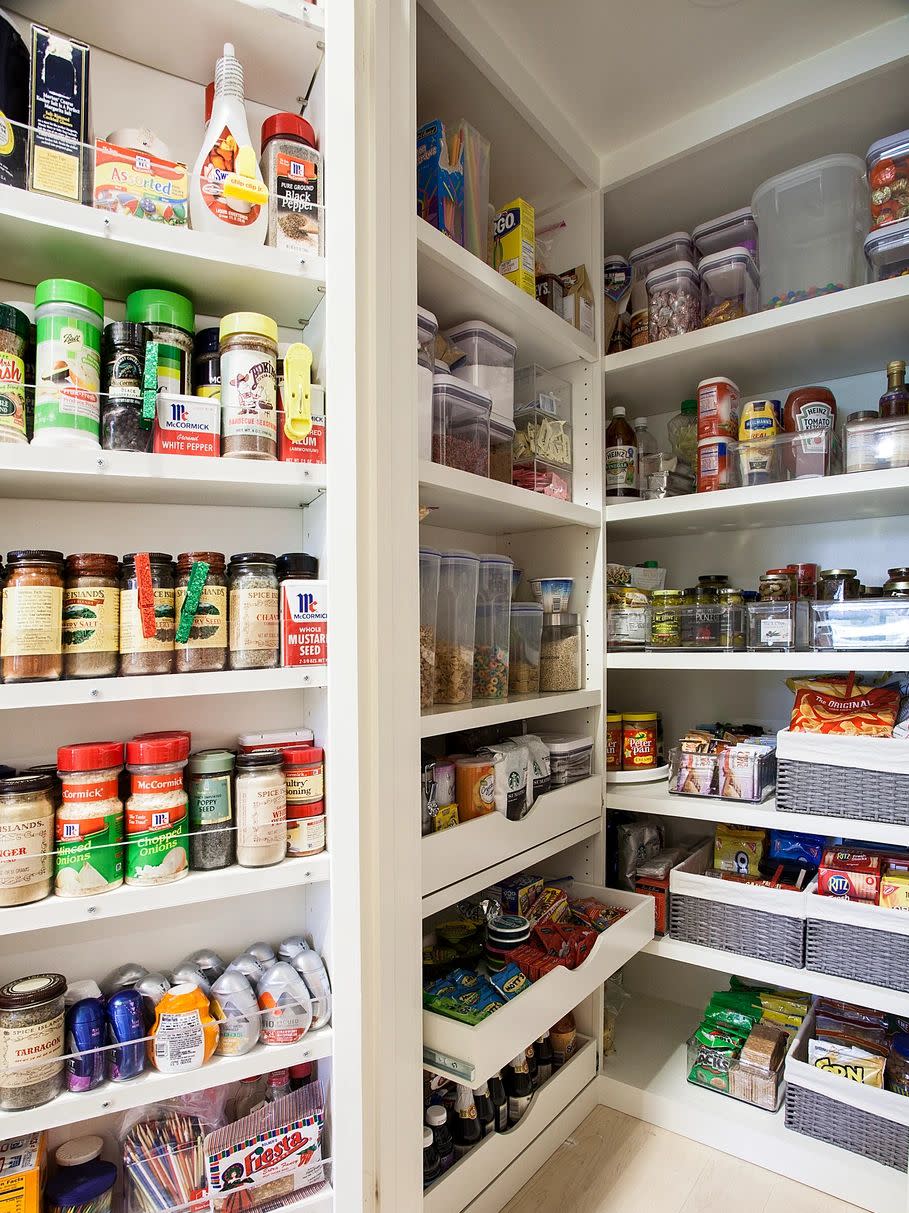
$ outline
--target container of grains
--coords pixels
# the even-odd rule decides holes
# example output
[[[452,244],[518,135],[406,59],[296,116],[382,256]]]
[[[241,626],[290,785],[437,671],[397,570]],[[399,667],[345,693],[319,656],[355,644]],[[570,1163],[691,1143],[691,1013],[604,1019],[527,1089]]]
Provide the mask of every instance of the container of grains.
[[[287,856],[308,856],[324,851],[326,842],[324,794],[324,752],[322,747],[290,747],[283,751],[287,812]]]
[[[53,973],[43,973],[13,980],[0,987],[0,1108],[9,1111],[19,1111],[40,1106],[52,1100],[63,1090],[65,1078],[63,1061],[64,1047],[64,997],[67,985],[65,976]]]
[[[34,435],[32,440],[36,445],[97,447],[99,442],[101,334],[103,322],[103,298],[92,286],[64,279],[51,279],[38,284],[35,291],[36,345],[36,385]]]
[[[227,573],[229,596],[229,669],[274,668],[278,666],[279,646],[279,587],[276,557],[271,553],[250,552],[236,554],[230,558]]]
[[[49,550],[19,550],[8,553],[6,576],[2,598],[2,624],[0,628],[0,671],[4,682],[19,682],[59,680],[63,672],[62,641],[62,614],[64,579],[63,553]]]
[[[543,609],[540,603],[512,603],[510,610],[509,694],[537,694],[540,688],[540,668]]]
[[[213,870],[227,867],[235,861],[235,842],[232,781],[236,755],[231,750],[209,749],[190,754],[187,770],[187,781],[190,835],[190,866],[192,870]]]
[[[237,312],[225,316],[220,323],[220,358],[222,421],[222,457],[273,460],[277,458],[277,324],[270,317],[254,312]]]
[[[65,564],[65,586],[63,596],[62,644],[63,648],[63,673],[66,678],[106,677],[117,675],[119,655],[119,622],[120,610],[119,561],[113,554],[79,553],[67,557]]]
[[[175,292],[155,289],[133,291],[126,299],[126,318],[128,322],[146,326],[150,334],[146,349],[146,358],[154,358],[156,367],[158,391],[179,394],[189,394],[192,389],[192,368],[195,315],[193,305],[189,299]]]
[[[317,150],[314,129],[305,119],[294,113],[277,113],[266,119],[262,126],[260,170],[269,192],[269,217],[266,245],[287,249],[299,254],[321,255],[324,250],[322,207],[321,153]]]
[[[27,441],[26,428],[26,385],[28,381],[26,373],[31,326],[28,316],[9,304],[0,304],[0,443],[23,443]]]
[[[499,418],[492,412],[490,418],[489,461],[489,477],[502,483],[511,484],[513,472],[513,451],[516,428],[514,422]]]
[[[120,595],[119,672],[121,676],[171,673],[174,665],[175,609],[174,575],[172,557],[168,554],[153,552],[149,553],[128,553],[123,557]],[[148,556],[151,595],[149,602],[154,614],[155,629],[153,635],[146,636],[143,630],[141,589],[137,573],[137,558]]]
[[[265,750],[237,755],[236,784],[237,863],[246,867],[257,867],[274,865],[284,859],[287,849],[286,789],[282,752],[274,750]]]
[[[220,398],[221,379],[220,374],[220,333],[218,327],[207,327],[195,333],[194,344],[193,375],[194,392],[196,396],[207,398]]]
[[[127,743],[126,756],[130,778],[131,794],[126,806],[126,852],[125,877],[127,885],[156,886],[173,882],[186,876],[189,869],[188,802],[182,775],[190,752],[189,734],[179,731],[141,735]]]
[[[476,612],[474,656],[473,698],[502,699],[508,695],[509,662],[510,611],[513,562],[510,558],[493,554],[485,554],[480,557]]]
[[[148,452],[152,451],[152,426],[142,424],[142,395],[146,345],[151,333],[143,324],[121,322],[106,325],[102,339],[102,375],[101,444],[103,449]]]
[[[420,547],[419,554],[420,620],[419,652],[420,656],[420,709],[431,708],[434,704],[436,628],[441,560],[441,553],[433,548]]]
[[[480,558],[468,551],[447,551],[441,555],[436,634],[435,670],[436,674],[435,703],[456,704],[469,702],[472,694],[476,607]]]
[[[441,464],[484,477],[489,477],[489,429],[492,404],[490,395],[461,381],[452,375],[436,373],[433,384],[433,410],[432,461]]]
[[[119,796],[119,777],[123,769],[124,748],[121,741],[78,744],[60,747],[57,753],[58,772],[62,787],[62,802],[56,813],[55,893],[59,896],[74,897],[97,895],[120,886],[123,882],[123,806]]]
[[[578,615],[573,613],[543,614],[541,648],[540,691],[545,692],[580,690],[583,684],[583,640],[582,627]]]
[[[228,639],[227,615],[228,611],[225,558],[222,553],[201,551],[180,553],[178,557],[175,587],[175,620],[180,623],[192,569],[198,561],[209,565],[188,638],[185,643],[175,639],[174,667],[177,672],[219,671],[226,668]]]
[[[52,796],[52,781],[48,775],[29,774],[0,779],[0,906],[14,906],[40,900],[50,895],[53,879],[54,814],[55,808]]]

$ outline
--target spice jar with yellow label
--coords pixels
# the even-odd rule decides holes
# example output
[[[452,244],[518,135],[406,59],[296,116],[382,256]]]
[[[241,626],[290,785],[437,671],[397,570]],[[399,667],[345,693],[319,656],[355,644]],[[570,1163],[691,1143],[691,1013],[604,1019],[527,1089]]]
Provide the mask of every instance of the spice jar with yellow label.
[[[104,677],[116,675],[118,667],[120,598],[119,585],[119,562],[115,555],[92,553],[73,554],[66,559],[62,633],[64,675],[68,678]]]
[[[185,643],[175,642],[175,672],[219,671],[225,669],[227,662],[228,628],[227,623],[228,610],[225,559],[221,552],[183,552],[178,556],[175,592],[175,619],[180,621],[192,568],[195,563],[202,562],[208,565],[208,570],[188,639]]]
[[[0,671],[4,682],[23,682],[61,679],[63,671],[62,642],[62,611],[64,580],[64,560],[61,552],[43,550],[24,550],[8,552],[6,580],[3,591],[2,627],[0,631]]]
[[[140,603],[140,584],[136,564],[137,553],[126,554],[123,559],[120,596],[120,654],[119,673],[123,676],[169,673],[173,671],[174,657],[175,611],[174,576],[171,555],[155,552],[148,553],[151,581],[151,597],[155,626],[153,635],[146,636],[143,630]]]
[[[0,906],[20,905],[43,899],[51,893],[53,875],[54,821],[55,810],[52,795],[52,781],[49,776],[31,774],[0,779]]]

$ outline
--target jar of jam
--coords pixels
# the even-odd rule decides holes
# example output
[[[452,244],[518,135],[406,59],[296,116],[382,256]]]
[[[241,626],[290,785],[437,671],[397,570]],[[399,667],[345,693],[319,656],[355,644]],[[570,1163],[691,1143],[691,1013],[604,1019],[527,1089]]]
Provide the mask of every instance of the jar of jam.
[[[818,586],[818,600],[828,602],[836,602],[860,598],[860,583],[855,569],[829,569],[821,571]]]
[[[787,571],[793,579],[795,585],[796,597],[800,599],[815,599],[817,595],[817,582],[819,570],[819,565],[812,563],[805,564],[791,564],[787,566]]]
[[[605,733],[606,753],[606,771],[622,770],[623,728],[623,718],[621,713],[607,713]]]
[[[668,590],[653,590],[652,596],[651,648],[681,648],[681,608],[682,590],[670,589]]]
[[[909,567],[896,567],[888,570],[888,579],[883,588],[883,596],[894,598],[909,599]]]

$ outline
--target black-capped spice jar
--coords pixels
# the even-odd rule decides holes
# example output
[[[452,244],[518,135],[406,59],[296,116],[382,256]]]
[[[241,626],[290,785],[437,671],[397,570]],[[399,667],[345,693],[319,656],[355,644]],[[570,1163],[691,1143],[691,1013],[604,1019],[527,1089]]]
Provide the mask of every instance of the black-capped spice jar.
[[[101,439],[103,449],[148,452],[152,450],[152,426],[142,424],[142,398],[146,346],[151,337],[150,329],[139,323],[118,322],[105,326],[102,339],[102,390]]]
[[[16,979],[0,987],[0,1108],[9,1111],[30,1109],[51,1102],[64,1088],[64,996],[67,986],[66,978],[60,974],[45,973]]]
[[[219,327],[209,327],[200,330],[195,334],[193,370],[194,395],[209,398],[220,398],[221,389],[219,335]]]
[[[252,552],[237,554],[231,557],[227,571],[229,594],[229,669],[274,668],[278,665],[279,645],[279,588],[276,557],[271,553]]]
[[[170,673],[174,664],[175,611],[174,568],[170,554],[152,552],[147,554],[149,558],[156,628],[154,636],[147,637],[143,634],[136,566],[137,553],[126,554],[123,559],[120,588],[120,653],[119,672],[121,676]]]
[[[62,611],[64,580],[64,561],[62,552],[44,550],[19,550],[8,553],[6,577],[2,597],[2,624],[0,628],[0,671],[4,682],[21,682],[59,680],[63,672],[62,639]]]
[[[107,677],[116,675],[118,668],[120,595],[119,582],[119,561],[113,554],[79,553],[67,557],[65,565],[65,585],[63,597],[63,669],[65,678]]]
[[[175,589],[175,616],[177,628],[180,621],[193,564],[200,561],[208,564],[209,568],[189,637],[185,644],[175,640],[175,672],[219,671],[226,668],[228,636],[228,598],[224,554],[216,552],[199,551],[182,553],[178,556]]]

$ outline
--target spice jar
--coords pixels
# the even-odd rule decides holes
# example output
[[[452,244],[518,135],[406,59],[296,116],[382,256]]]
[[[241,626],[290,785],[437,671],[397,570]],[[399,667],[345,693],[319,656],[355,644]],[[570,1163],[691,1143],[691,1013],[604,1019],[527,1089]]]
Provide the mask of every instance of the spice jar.
[[[883,596],[888,597],[905,599],[909,598],[909,567],[896,567],[888,570],[888,579],[883,588]]]
[[[539,692],[541,647],[543,616],[542,604],[537,603],[511,603],[510,615],[509,694],[535,694]]]
[[[178,672],[220,671],[226,668],[228,636],[227,621],[227,582],[225,574],[225,557],[221,552],[184,552],[178,555],[175,589],[175,624],[179,627],[193,564],[204,561],[209,567],[188,639],[184,644],[175,640],[174,669]]]
[[[51,893],[53,871],[54,804],[51,793],[51,779],[47,776],[31,774],[0,779],[0,906],[20,905],[43,899]]]
[[[248,459],[277,459],[276,391],[277,385],[277,324],[270,317],[254,312],[236,312],[223,317],[220,326],[220,354],[222,421],[222,457]]]
[[[544,614],[543,619],[541,647],[540,692],[580,690],[583,684],[582,630],[578,615],[573,613]]]
[[[819,576],[817,596],[819,601],[833,602],[860,598],[860,583],[855,569],[830,569],[821,571]]]
[[[0,304],[0,443],[23,443],[27,441],[26,428],[26,364],[30,339],[31,325],[28,317],[16,308],[6,304]]]
[[[123,559],[121,578],[119,646],[120,650],[119,673],[124,676],[171,673],[174,665],[175,607],[174,578],[172,559],[168,553],[148,552],[156,629],[154,636],[146,637],[143,632],[136,567],[137,552],[126,554]]]
[[[286,788],[281,751],[265,750],[237,755],[236,769],[237,862],[244,867],[258,867],[276,864],[284,858],[287,850]]]
[[[797,577],[788,566],[786,567],[772,568],[767,570],[767,576],[778,580],[782,588],[784,588],[787,596],[785,600],[793,601],[798,597],[797,584]]]
[[[6,578],[2,598],[2,624],[0,628],[0,671],[4,682],[26,682],[61,679],[63,670],[62,646],[63,556],[60,552],[44,550],[21,550],[8,553]]]
[[[220,372],[220,335],[218,327],[207,327],[195,333],[194,344],[193,375],[194,392],[196,396],[207,398],[220,398],[221,381]]]
[[[106,325],[102,339],[102,377],[101,444],[103,449],[148,452],[152,451],[152,426],[142,424],[143,383],[146,345],[150,335],[149,329],[138,323],[119,322]]]
[[[652,608],[650,645],[654,648],[679,648],[681,644],[681,608],[682,591],[677,589],[655,590],[651,592]]]
[[[57,751],[58,774],[62,785],[62,802],[56,813],[55,893],[59,896],[72,897],[96,895],[118,887],[123,883],[123,806],[119,796],[119,776],[123,769],[124,748],[122,742],[102,742],[62,746]]]
[[[131,779],[131,794],[126,806],[126,883],[130,885],[153,886],[172,883],[188,873],[188,799],[183,784],[183,772],[190,750],[189,734],[175,731],[137,737],[127,743],[126,756]]]
[[[278,666],[279,637],[279,587],[276,569],[277,562],[274,554],[251,552],[237,554],[231,557],[227,571],[229,594],[229,669],[272,668]]]
[[[745,621],[744,600],[742,590],[734,587],[723,587],[718,592],[720,613],[718,643],[720,647],[728,649],[745,649]]]
[[[63,674],[68,678],[105,677],[116,675],[118,667],[119,642],[120,595],[117,557],[109,554],[79,553],[67,557],[65,564],[65,582],[62,611]]]
[[[300,254],[322,255],[324,251],[322,211],[321,153],[317,151],[314,130],[306,120],[293,113],[278,113],[268,117],[262,125],[260,170],[269,193],[269,217],[266,245],[288,249]]]
[[[283,751],[287,814],[287,856],[308,856],[324,851],[326,843],[324,795],[324,750],[320,747],[293,747]]]
[[[626,713],[622,714],[623,728],[623,741],[622,764],[625,771],[652,769],[658,765],[659,749],[659,715],[655,713]]]
[[[157,369],[157,386],[159,392],[189,394],[191,390],[191,374],[193,353],[194,307],[189,299],[175,292],[155,289],[133,291],[126,299],[126,321],[146,326],[149,333],[146,349],[146,359],[153,358]]]
[[[9,1111],[20,1111],[40,1106],[54,1099],[63,1089],[65,1078],[62,1058],[64,1051],[64,996],[67,984],[65,976],[53,973],[44,973],[13,980],[0,987],[0,1108]]]
[[[190,755],[187,772],[190,837],[190,867],[194,870],[214,870],[230,866],[235,861],[235,849],[232,781],[235,759],[233,751],[219,749],[201,750]]]
[[[98,447],[100,425],[100,354],[103,307],[103,297],[89,285],[63,279],[49,279],[38,284],[35,291],[35,315],[37,332],[35,414],[33,444],[44,446],[67,446]]]

